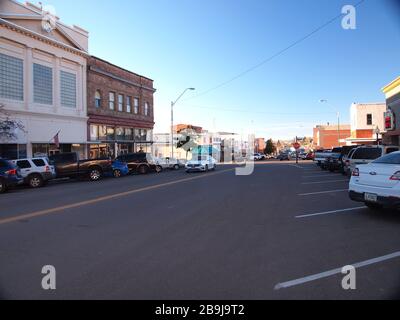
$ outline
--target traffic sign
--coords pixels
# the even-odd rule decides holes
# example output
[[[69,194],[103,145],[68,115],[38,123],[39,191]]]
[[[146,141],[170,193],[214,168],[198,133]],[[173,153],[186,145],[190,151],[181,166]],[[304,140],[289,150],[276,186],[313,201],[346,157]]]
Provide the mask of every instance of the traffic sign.
[[[301,146],[300,143],[297,142],[293,144],[293,146],[296,150],[300,149]]]

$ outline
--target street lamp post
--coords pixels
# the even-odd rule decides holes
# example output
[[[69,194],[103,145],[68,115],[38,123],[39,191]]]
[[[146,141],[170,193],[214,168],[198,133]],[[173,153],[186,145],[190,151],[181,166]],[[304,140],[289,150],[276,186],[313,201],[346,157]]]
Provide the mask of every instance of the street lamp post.
[[[374,131],[376,135],[376,144],[379,145],[379,138],[380,130],[378,126],[377,125]]]
[[[171,102],[171,158],[174,158],[174,107],[177,103],[187,91],[191,90],[195,90],[195,88],[188,88],[183,91],[183,93],[173,102]]]
[[[337,124],[338,128],[337,126],[338,140],[338,144],[339,148],[341,145],[341,141],[340,143],[341,138],[340,131],[340,112],[336,110],[335,110],[337,114]],[[330,106],[328,103],[328,100],[324,99],[322,99],[321,98],[320,103],[326,103]]]

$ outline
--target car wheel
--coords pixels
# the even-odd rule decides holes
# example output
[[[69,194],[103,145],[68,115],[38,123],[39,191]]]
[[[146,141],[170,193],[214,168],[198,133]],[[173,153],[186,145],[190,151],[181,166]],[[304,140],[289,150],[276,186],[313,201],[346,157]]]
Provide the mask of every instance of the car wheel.
[[[114,179],[115,178],[120,178],[122,175],[121,171],[119,169],[115,169],[113,172]]]
[[[38,188],[43,186],[43,178],[38,174],[34,174],[29,177],[28,183],[31,188]]]
[[[174,165],[173,169],[175,170],[179,170],[180,168],[178,164],[177,164],[175,165]]]
[[[102,175],[101,170],[97,168],[92,168],[94,169],[90,169],[89,175],[89,179],[92,181],[96,181],[100,180],[100,179]]]
[[[366,206],[370,209],[374,211],[379,211],[383,209],[383,206],[379,204],[371,203],[366,203]]]
[[[157,165],[155,169],[156,173],[160,173],[164,170],[163,169],[161,166]]]
[[[139,174],[142,174],[143,175],[148,173],[148,167],[143,165],[139,167],[138,170]]]
[[[6,189],[6,184],[4,180],[2,179],[0,179],[0,193],[4,193],[5,192],[7,188]]]
[[[209,170],[209,168],[207,164],[205,167],[205,171],[208,172]]]

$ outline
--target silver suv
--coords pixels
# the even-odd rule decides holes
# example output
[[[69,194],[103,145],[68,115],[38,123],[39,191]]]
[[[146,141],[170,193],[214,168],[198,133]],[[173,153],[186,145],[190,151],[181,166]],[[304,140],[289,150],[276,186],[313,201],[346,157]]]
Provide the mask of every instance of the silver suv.
[[[400,150],[400,146],[395,146],[373,145],[371,146],[363,146],[358,148],[352,153],[351,157],[347,160],[349,173],[353,172],[357,165],[368,164],[377,159],[383,156]]]
[[[38,158],[24,159],[12,160],[13,163],[20,168],[21,175],[24,179],[24,182],[33,188],[38,188],[43,186],[48,181],[55,178],[56,174],[54,166],[50,164],[49,159],[42,157]]]

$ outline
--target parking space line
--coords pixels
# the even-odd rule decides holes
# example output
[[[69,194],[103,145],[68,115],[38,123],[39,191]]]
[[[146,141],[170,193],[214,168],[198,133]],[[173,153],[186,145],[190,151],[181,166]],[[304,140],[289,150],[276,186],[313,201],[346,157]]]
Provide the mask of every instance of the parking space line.
[[[346,212],[355,211],[368,208],[365,206],[361,207],[359,207],[343,209],[317,213],[301,215],[294,217],[297,219],[306,218],[311,217],[324,215],[341,213]]]
[[[315,195],[326,194],[333,193],[346,192],[349,190],[347,189],[338,189],[340,190],[336,190],[324,191],[308,193],[298,194],[298,196],[308,196]]]
[[[326,278],[338,274],[342,274],[342,267],[312,275],[297,279],[277,284],[273,289],[276,290],[284,289],[303,284],[324,278]],[[400,251],[387,255],[356,263],[351,264],[355,269],[360,268],[390,260],[400,257]]]
[[[330,183],[341,182],[349,182],[349,180],[328,180],[326,181],[310,182],[306,182],[301,184],[304,185],[320,184]]]
[[[230,168],[232,169],[228,169],[210,173],[204,175],[191,177],[178,180],[175,180],[158,184],[149,186],[109,195],[95,198],[88,200],[47,209],[42,210],[26,214],[15,215],[7,218],[0,219],[0,225],[6,224],[19,221],[43,216],[51,214],[58,213],[70,209],[81,207],[98,203],[119,198],[138,193],[152,190],[174,185],[181,183],[187,182],[217,175],[235,170],[235,168]]]
[[[326,177],[333,177],[333,175],[331,174],[323,175],[325,174],[314,174],[316,175],[303,176],[303,178],[311,178]]]

